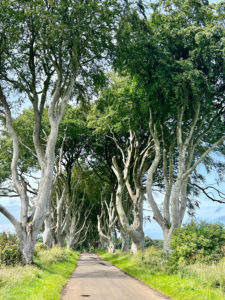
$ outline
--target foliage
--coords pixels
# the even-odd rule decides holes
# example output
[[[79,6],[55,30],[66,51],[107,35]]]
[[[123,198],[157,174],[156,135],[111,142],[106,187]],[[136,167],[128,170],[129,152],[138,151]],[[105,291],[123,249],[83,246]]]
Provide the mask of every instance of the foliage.
[[[63,262],[70,259],[73,255],[73,251],[72,251],[68,249],[63,249],[59,247],[47,248],[43,246],[45,244],[42,244],[37,247],[37,256],[36,254],[37,259],[34,263],[39,266],[40,262],[43,265],[49,265],[55,263]],[[39,247],[39,251],[38,249]]]
[[[4,265],[8,266],[12,265],[21,264],[23,261],[22,257],[22,253],[20,251],[17,236],[14,234],[8,234],[4,232],[0,234],[0,266],[4,266]]]
[[[95,250],[93,246],[92,245],[89,249],[90,254],[91,253],[95,252]]]
[[[168,271],[166,256],[161,255],[161,250],[151,247],[143,252],[139,252],[134,255],[117,252],[116,254],[111,254],[101,251],[99,253],[103,258],[109,261],[130,275],[144,282],[148,285],[162,292],[176,300],[188,300],[192,299],[205,300],[224,300],[224,285],[223,280],[225,275],[224,260],[223,260],[217,265],[210,266],[206,265],[194,265],[186,266],[182,273],[180,272],[171,274]]]
[[[152,109],[152,117],[159,136],[168,152],[171,145],[174,150],[174,165],[176,165],[178,159],[176,155],[177,148],[176,141],[176,130],[180,113],[179,109],[183,106],[184,112],[182,123],[182,137],[183,141],[190,133],[190,124],[193,124],[193,119],[198,105],[200,105],[200,111],[194,131],[195,138],[201,133],[201,142],[195,146],[193,161],[197,160],[208,148],[224,134],[224,124],[223,120],[224,110],[224,102],[223,98],[224,88],[224,51],[225,47],[224,38],[224,24],[221,17],[224,12],[223,1],[217,5],[201,0],[174,0],[162,1],[151,2],[150,18],[143,18],[134,10],[130,10],[121,21],[119,30],[117,34],[118,50],[114,63],[116,70],[121,73],[128,73],[135,81],[140,91],[142,87]],[[212,159],[204,162],[212,167],[214,163]],[[222,144],[216,148],[223,153],[224,149]],[[174,166],[174,172],[179,169]],[[204,118],[205,122],[201,123]]]
[[[193,264],[197,262],[208,263],[213,263],[217,262],[224,256],[225,244],[225,230],[224,225],[218,223],[216,224],[212,224],[205,222],[197,223],[193,221],[190,223],[185,225],[181,228],[177,229],[174,234],[171,241],[171,248],[173,251],[170,257],[169,262],[173,270],[174,269],[183,265]]]
[[[38,254],[34,259],[34,265],[22,267],[18,266],[11,268],[0,268],[0,299],[3,300],[18,299],[31,300],[40,299],[38,300],[60,299],[63,286],[67,283],[66,279],[70,277],[78,259],[78,253],[70,250],[61,249],[57,248],[46,250],[38,250]]]
[[[41,250],[48,250],[49,248],[47,245],[42,242],[38,242],[35,244],[35,248],[34,255],[37,256],[38,256]]]
[[[162,249],[163,247],[163,241],[158,239],[152,239],[147,236],[146,235],[145,240],[144,248],[149,248],[147,247],[154,246],[156,248]]]
[[[103,89],[98,99],[93,106],[88,116],[89,127],[94,128],[95,133],[108,133],[110,130],[118,134],[125,134],[130,129],[144,133],[148,130],[149,102],[143,91],[138,85],[136,81],[128,76],[119,76],[116,74],[109,74],[110,83],[107,88]]]
[[[197,263],[193,265],[189,265],[183,268],[182,272],[182,276],[189,277],[197,277],[202,282],[202,286],[207,286],[207,285],[213,288],[218,288],[222,290],[225,294],[225,260],[224,258],[221,260],[216,264],[208,265],[202,264],[197,262]]]
[[[139,252],[135,254],[134,258],[137,263],[144,266],[148,267],[151,273],[156,274],[154,273],[166,272],[167,268],[167,262],[166,257],[162,250],[160,250],[156,248],[153,246],[147,248],[143,251],[139,251]]]
[[[80,78],[78,82],[74,85],[77,98],[84,99],[85,94],[96,92],[105,82],[105,76],[102,70],[103,66],[99,61],[104,57],[104,63],[107,58],[107,50],[113,48],[111,36],[112,32],[118,12],[118,2],[113,0],[105,1],[101,2],[93,0],[87,2],[76,0],[72,0],[64,2],[60,1],[45,1],[39,0],[34,2],[30,1],[10,1],[4,0],[2,3],[0,13],[2,25],[1,27],[2,53],[1,59],[2,71],[2,78],[6,78],[4,71],[10,71],[14,73],[15,79],[19,76],[22,82],[19,82],[13,86],[20,91],[26,92],[30,83],[37,84],[41,83],[45,73],[51,72],[54,62],[58,71],[63,65],[62,76],[67,77],[71,67],[70,62],[72,52],[74,63],[79,60],[79,70],[76,70]],[[35,74],[30,73],[31,55],[35,55]],[[54,80],[51,83],[54,91],[55,85]],[[26,58],[28,53],[30,54],[30,60]],[[19,51],[14,55],[15,48]],[[73,54],[74,47],[76,48]],[[59,61],[56,60],[60,57]]]

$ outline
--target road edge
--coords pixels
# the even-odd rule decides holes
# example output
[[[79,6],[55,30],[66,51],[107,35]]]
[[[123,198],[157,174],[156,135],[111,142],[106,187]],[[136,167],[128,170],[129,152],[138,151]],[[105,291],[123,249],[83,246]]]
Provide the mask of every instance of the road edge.
[[[70,277],[66,279],[66,282],[62,289],[60,293],[60,298],[58,299],[63,300],[63,298],[65,295],[66,291],[65,291],[70,279],[71,279],[72,274],[74,273],[78,266],[78,264],[80,256],[82,253],[79,253],[79,254],[74,270],[72,272]]]
[[[143,285],[149,288],[157,294],[158,296],[165,297],[165,299],[170,300],[175,300],[169,296],[164,294],[164,293],[156,289],[149,285],[137,278],[136,278],[125,271],[121,269],[120,268],[109,261],[104,259],[97,253],[94,253],[100,258],[102,258],[100,259],[109,263],[123,273],[133,279],[134,279]]]

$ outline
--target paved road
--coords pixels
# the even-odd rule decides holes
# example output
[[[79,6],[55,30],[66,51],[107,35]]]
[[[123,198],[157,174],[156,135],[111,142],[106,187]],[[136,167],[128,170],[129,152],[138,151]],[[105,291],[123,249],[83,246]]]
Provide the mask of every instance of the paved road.
[[[164,300],[168,298],[161,295],[147,286],[134,279],[127,275],[126,275],[108,262],[101,260],[97,255],[91,254],[82,254],[78,262],[78,265],[67,285],[64,290],[61,300],[76,300],[80,299],[101,300]]]

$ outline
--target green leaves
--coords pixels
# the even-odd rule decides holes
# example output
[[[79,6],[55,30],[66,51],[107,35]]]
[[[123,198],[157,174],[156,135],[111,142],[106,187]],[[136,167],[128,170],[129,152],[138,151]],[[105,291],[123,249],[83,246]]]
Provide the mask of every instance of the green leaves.
[[[132,129],[142,134],[147,131],[148,123],[148,102],[143,91],[139,89],[136,82],[127,76],[120,77],[115,74],[110,74],[110,81],[111,83],[109,87],[103,90],[99,98],[96,102],[88,116],[89,127],[94,129],[96,133],[104,132],[105,133],[112,131],[119,134],[126,134],[129,129]]]
[[[105,83],[105,78],[103,70],[109,58],[109,53],[113,50],[114,44],[112,38],[113,30],[115,30],[117,16],[120,6],[118,1],[108,0],[99,2],[95,0],[87,1],[74,0],[64,1],[45,1],[41,0],[33,1],[2,0],[0,11],[1,27],[0,25],[1,55],[0,63],[2,67],[0,70],[0,78],[6,80],[12,84],[14,88],[22,92],[30,93],[30,97],[34,92],[34,88],[41,90],[43,86],[43,82],[47,75],[52,74],[60,74],[60,78],[66,87],[69,81],[69,76],[72,67],[74,76],[78,76],[78,83],[74,87],[74,91],[77,95],[80,89],[87,96],[91,97],[90,94],[96,93]],[[56,81],[56,76],[51,76],[50,83],[50,91],[49,95],[54,92]],[[99,62],[104,58],[104,63]]]
[[[208,263],[212,263],[216,262],[223,257],[224,253],[223,254],[224,249],[223,249],[225,241],[225,230],[223,225],[218,223],[216,224],[211,224],[206,222],[196,223],[193,220],[190,224],[186,224],[181,228],[176,230],[172,238],[170,247],[173,251],[170,257],[169,261],[170,265],[174,268],[187,264],[192,264],[196,262]]]

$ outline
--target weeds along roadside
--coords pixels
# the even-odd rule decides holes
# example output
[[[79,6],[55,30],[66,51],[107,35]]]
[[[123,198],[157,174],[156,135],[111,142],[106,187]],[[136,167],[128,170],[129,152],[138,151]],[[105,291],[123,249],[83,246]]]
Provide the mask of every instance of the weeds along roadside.
[[[60,294],[63,287],[67,282],[67,277],[69,279],[76,265],[78,259],[79,253],[69,249],[64,249],[56,247],[49,249],[44,244],[37,244],[35,249],[34,264],[23,266],[20,263],[13,266],[1,266],[0,271],[0,298],[5,300],[10,299],[39,300],[60,299],[61,295]]]
[[[167,255],[163,254],[162,250],[153,247],[149,247],[143,251],[139,251],[133,255],[126,253],[117,252],[114,254],[110,254],[105,251],[98,251],[99,255],[132,276],[142,281],[176,300],[188,300],[192,299],[205,300],[223,300],[225,297],[225,258],[221,259],[217,264],[210,265],[201,263],[196,263],[192,265],[180,265],[176,271],[169,266],[169,259]]]

